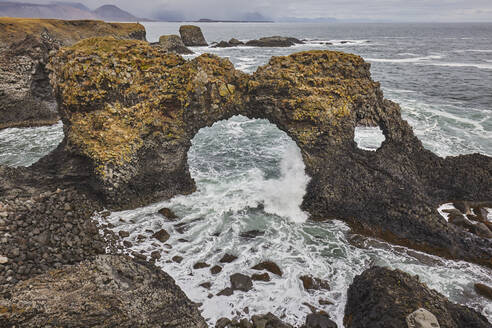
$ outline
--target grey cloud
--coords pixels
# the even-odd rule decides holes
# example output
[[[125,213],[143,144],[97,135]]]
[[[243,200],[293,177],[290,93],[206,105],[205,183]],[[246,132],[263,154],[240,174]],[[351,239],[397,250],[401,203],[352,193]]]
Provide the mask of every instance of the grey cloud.
[[[327,17],[334,17],[338,19],[359,19],[394,21],[427,21],[431,22],[452,21],[487,21],[492,22],[492,0],[364,0],[270,0],[122,0],[116,1],[78,0],[91,8],[95,8],[103,4],[113,4],[138,16],[153,18],[160,14],[169,13],[179,18],[196,19],[202,18],[225,19],[237,19],[248,13],[259,13],[270,18],[289,17],[304,17],[308,18]],[[28,2],[44,3],[48,2],[41,0],[32,0]]]

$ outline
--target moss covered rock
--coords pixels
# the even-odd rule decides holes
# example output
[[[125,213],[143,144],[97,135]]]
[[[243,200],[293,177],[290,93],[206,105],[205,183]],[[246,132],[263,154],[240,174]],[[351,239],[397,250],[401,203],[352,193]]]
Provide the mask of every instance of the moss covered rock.
[[[182,54],[193,54],[193,52],[185,46],[181,39],[178,35],[164,35],[159,38],[159,45],[169,52],[173,53]]]
[[[0,129],[8,127],[41,125],[52,124],[59,120],[56,104],[45,67],[49,59],[50,53],[55,51],[61,46],[70,45],[84,38],[110,35],[116,38],[145,40],[145,30],[143,26],[138,24],[107,23],[100,21],[70,21],[43,19],[0,18]]]
[[[62,163],[52,170],[83,175],[88,187],[103,197],[107,205],[116,208],[127,208],[195,191],[194,182],[189,175],[187,155],[192,139],[199,129],[238,114],[253,118],[267,119],[289,135],[299,145],[310,180],[302,207],[309,212],[314,220],[333,218],[344,219],[354,230],[400,244],[443,256],[464,259],[492,267],[492,241],[458,229],[441,218],[436,210],[438,204],[456,199],[487,200],[492,198],[492,159],[478,154],[443,159],[424,149],[408,124],[401,118],[399,105],[384,99],[378,83],[371,79],[369,65],[359,56],[333,51],[315,51],[303,52],[284,57],[275,57],[251,75],[235,70],[229,60],[206,54],[189,61],[139,41],[96,38],[82,41],[71,47],[62,49],[51,63],[51,77],[63,120],[66,137],[64,143],[51,157],[62,156],[74,158],[69,167]],[[354,132],[357,125],[372,125],[381,127],[387,141],[375,153],[358,149],[354,140]]]

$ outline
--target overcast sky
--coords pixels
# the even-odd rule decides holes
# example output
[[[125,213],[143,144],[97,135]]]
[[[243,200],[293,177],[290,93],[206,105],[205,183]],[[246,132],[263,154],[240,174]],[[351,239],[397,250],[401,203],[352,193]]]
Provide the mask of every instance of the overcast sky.
[[[281,17],[303,17],[307,18],[332,17],[339,19],[358,19],[396,21],[422,21],[439,22],[448,21],[452,22],[461,21],[485,21],[492,22],[492,0],[150,0],[78,0],[72,2],[81,2],[93,9],[103,4],[114,4],[140,17],[155,18],[159,13],[174,12],[182,15],[187,19],[211,18],[216,19],[236,19],[244,14],[256,12],[274,19]],[[26,2],[47,3],[47,0],[25,0],[16,2]]]

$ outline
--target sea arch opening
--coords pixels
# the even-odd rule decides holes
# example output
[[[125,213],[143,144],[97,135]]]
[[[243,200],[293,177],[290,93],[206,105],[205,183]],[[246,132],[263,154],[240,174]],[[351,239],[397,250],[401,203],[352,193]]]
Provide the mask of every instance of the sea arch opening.
[[[212,126],[201,128],[195,135],[191,141],[192,145],[188,152],[188,164],[191,175],[197,185],[197,192],[203,192],[209,194],[209,200],[216,202],[217,206],[234,211],[241,210],[245,208],[259,208],[267,213],[285,217],[294,222],[304,222],[309,215],[300,208],[310,179],[305,172],[305,167],[300,149],[292,138],[274,124],[265,119],[252,119],[238,114],[228,119],[215,122]],[[215,195],[217,199],[212,199],[211,195]]]

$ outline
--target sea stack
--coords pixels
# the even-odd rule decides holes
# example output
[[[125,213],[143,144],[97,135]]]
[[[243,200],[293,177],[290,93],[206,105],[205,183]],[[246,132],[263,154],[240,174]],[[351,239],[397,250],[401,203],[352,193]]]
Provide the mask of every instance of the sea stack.
[[[181,37],[182,40],[185,46],[208,46],[208,44],[205,39],[201,30],[200,27],[192,25],[182,25],[179,30]]]

